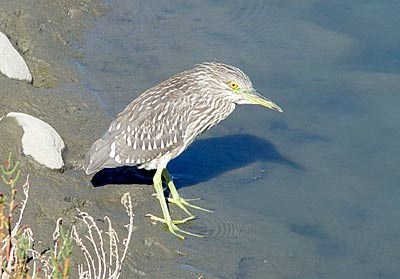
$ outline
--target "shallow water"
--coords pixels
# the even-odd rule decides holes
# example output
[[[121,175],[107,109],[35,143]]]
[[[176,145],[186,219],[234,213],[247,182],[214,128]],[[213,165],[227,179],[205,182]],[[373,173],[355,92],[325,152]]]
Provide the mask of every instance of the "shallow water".
[[[288,1],[179,1],[164,3],[146,1],[110,0],[108,13],[96,21],[96,27],[87,34],[83,47],[84,57],[77,65],[87,94],[96,96],[99,106],[108,111],[110,120],[141,92],[174,74],[203,61],[217,59],[241,68],[250,76],[256,89],[276,102],[285,110],[280,114],[258,107],[242,106],[228,119],[203,136],[169,166],[183,196],[204,198],[199,205],[216,210],[213,214],[198,212],[200,218],[184,228],[208,235],[207,239],[190,238],[182,244],[188,255],[179,259],[182,268],[203,272],[211,278],[400,278],[400,190],[399,186],[400,144],[399,114],[400,96],[400,37],[398,33],[400,3],[393,1],[312,1],[308,0]]]

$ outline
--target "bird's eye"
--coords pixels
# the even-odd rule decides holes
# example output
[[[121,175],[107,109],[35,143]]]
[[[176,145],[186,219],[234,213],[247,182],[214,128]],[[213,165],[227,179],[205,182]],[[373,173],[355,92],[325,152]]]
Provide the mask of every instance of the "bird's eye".
[[[239,87],[238,83],[234,81],[231,81],[227,84],[229,85],[231,89],[235,90],[239,88]]]

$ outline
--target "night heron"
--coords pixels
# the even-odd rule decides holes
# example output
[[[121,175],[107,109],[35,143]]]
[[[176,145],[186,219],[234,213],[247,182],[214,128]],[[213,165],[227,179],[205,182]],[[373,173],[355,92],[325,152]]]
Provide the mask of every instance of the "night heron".
[[[280,107],[260,94],[254,89],[248,76],[238,68],[218,62],[205,62],[174,76],[144,92],[124,109],[111,124],[108,130],[101,139],[97,140],[86,155],[85,170],[87,174],[92,174],[104,168],[112,168],[120,166],[133,166],[149,170],[156,169],[153,179],[156,196],[161,206],[163,218],[148,214],[151,219],[166,224],[170,232],[181,238],[185,238],[179,233],[200,236],[180,229],[176,226],[196,217],[186,208],[191,208],[209,211],[190,203],[193,199],[185,199],[180,197],[167,170],[168,162],[180,155],[201,133],[209,129],[230,115],[234,110],[237,104],[258,104],[276,111],[283,112]],[[180,207],[190,217],[180,220],[173,220],[170,215],[164,195],[162,183],[163,177],[170,191],[171,196],[168,201]]]

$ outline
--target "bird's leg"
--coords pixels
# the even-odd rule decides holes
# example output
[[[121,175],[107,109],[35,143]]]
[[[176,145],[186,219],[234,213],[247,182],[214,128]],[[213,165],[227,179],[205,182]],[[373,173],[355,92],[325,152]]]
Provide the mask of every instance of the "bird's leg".
[[[213,212],[213,211],[194,205],[190,204],[189,201],[201,200],[199,199],[201,198],[189,199],[185,199],[180,197],[171,177],[170,176],[168,171],[165,167],[162,172],[162,174],[167,184],[169,189],[172,196],[172,198],[168,198],[168,201],[175,204],[188,214],[190,216],[194,216],[185,206],[190,207],[196,209],[208,212]]]
[[[169,231],[173,234],[182,239],[185,237],[178,233],[179,232],[194,236],[201,237],[203,236],[195,234],[182,230],[175,225],[184,223],[195,218],[191,216],[182,220],[172,220],[170,215],[164,195],[163,191],[161,175],[163,170],[158,168],[153,178],[154,187],[156,191],[156,195],[160,203],[163,215],[163,218],[158,217],[151,214],[147,214],[145,215],[155,221],[161,222],[167,225]]]

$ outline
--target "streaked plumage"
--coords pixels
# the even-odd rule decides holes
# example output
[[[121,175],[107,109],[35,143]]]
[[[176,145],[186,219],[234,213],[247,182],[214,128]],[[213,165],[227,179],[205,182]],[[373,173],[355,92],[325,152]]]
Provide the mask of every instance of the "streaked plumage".
[[[282,111],[278,106],[260,95],[253,89],[252,84],[248,76],[239,69],[219,62],[208,62],[197,65],[191,69],[180,73],[153,87],[144,92],[124,109],[111,124],[104,136],[93,144],[86,157],[85,168],[87,175],[105,168],[121,166],[125,165],[148,169],[156,169],[161,182],[161,174],[167,181],[169,177],[166,168],[168,162],[183,152],[195,139],[198,135],[217,124],[231,114],[235,108],[236,104],[253,104],[258,103],[275,110]],[[183,230],[172,228],[175,224],[168,224],[168,218],[163,207],[164,220],[172,233]],[[188,204],[177,204],[186,212],[191,215],[184,205],[199,208]],[[183,200],[176,192],[177,199]]]

